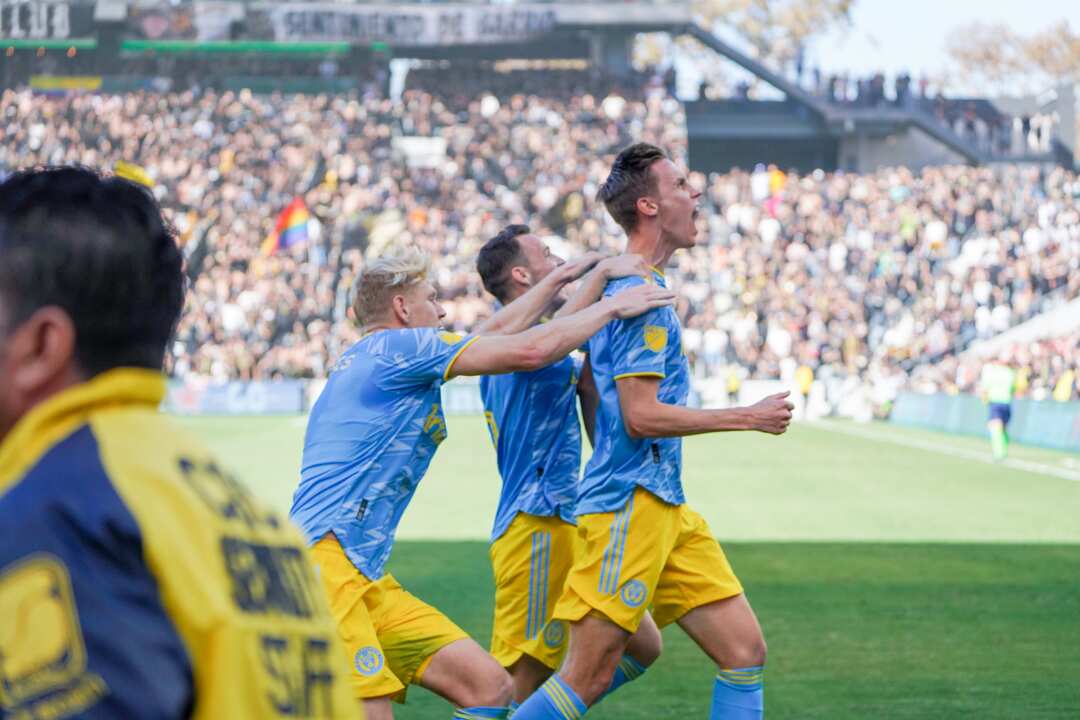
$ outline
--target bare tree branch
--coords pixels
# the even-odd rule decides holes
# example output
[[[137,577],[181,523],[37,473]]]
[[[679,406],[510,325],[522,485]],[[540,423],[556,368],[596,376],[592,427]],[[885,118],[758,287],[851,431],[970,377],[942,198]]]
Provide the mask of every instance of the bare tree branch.
[[[807,38],[826,32],[836,26],[850,22],[850,12],[856,0],[696,0],[693,6],[695,12],[706,21],[708,27],[718,20],[731,27],[739,37],[753,48],[758,58],[776,65],[782,65],[792,61]]]

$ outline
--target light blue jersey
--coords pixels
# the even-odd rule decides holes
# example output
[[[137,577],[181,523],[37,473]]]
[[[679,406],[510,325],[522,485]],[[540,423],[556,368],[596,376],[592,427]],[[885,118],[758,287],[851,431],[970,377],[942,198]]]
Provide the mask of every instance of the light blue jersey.
[[[680,504],[685,502],[681,481],[681,438],[659,438],[631,439],[624,427],[616,383],[617,379],[630,376],[650,376],[660,378],[658,400],[664,404],[685,405],[689,391],[689,367],[682,349],[680,323],[673,307],[661,307],[631,320],[612,320],[589,340],[589,349],[593,375],[600,400],[596,420],[594,453],[587,465],[579,489],[577,515],[617,511],[625,505],[637,486],[641,486],[667,503]],[[647,283],[643,277],[628,277],[609,282],[603,294],[607,297],[626,288]],[[654,272],[653,283],[666,287],[662,274]]]
[[[447,429],[441,406],[440,390],[454,360],[475,340],[431,328],[378,331],[362,339],[342,355],[310,415],[304,445],[300,484],[295,494],[290,516],[312,544],[332,530],[351,562],[369,579],[381,578],[400,519]]]
[[[481,377],[480,386],[489,429],[496,451],[502,486],[491,541],[501,537],[518,512],[545,517],[558,516],[572,523],[581,459],[581,436],[577,408],[577,382],[580,366],[573,358],[567,357],[540,370]]]

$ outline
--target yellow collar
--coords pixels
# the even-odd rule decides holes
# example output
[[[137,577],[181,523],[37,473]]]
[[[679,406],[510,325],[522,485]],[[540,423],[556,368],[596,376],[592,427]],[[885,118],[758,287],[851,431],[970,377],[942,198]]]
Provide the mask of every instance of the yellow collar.
[[[0,493],[5,492],[9,485],[56,443],[87,422],[91,413],[106,407],[142,405],[155,408],[161,403],[166,391],[165,381],[160,372],[135,368],[119,368],[106,372],[54,395],[34,408],[19,420],[0,445]]]
[[[665,271],[653,265],[649,265],[650,269],[654,272],[662,277],[665,277]]]

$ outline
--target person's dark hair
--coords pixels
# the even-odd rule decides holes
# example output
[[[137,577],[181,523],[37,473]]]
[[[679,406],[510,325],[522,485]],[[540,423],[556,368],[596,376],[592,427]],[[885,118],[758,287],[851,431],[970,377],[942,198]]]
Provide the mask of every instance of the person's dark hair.
[[[611,217],[628,233],[634,230],[638,221],[636,206],[637,200],[643,196],[657,192],[656,178],[649,169],[654,163],[667,157],[662,149],[647,143],[637,143],[622,150],[615,159],[608,177],[598,191],[597,199],[603,202]]]
[[[76,331],[76,361],[89,377],[122,365],[162,370],[166,347],[175,329],[183,305],[184,285],[181,254],[172,227],[165,221],[153,196],[145,189],[121,178],[105,178],[90,169],[74,167],[22,170],[0,183],[0,294],[7,309],[9,331],[44,306],[58,306],[69,315]]]
[[[477,259],[477,269],[486,290],[501,302],[505,302],[506,294],[510,280],[510,272],[513,266],[525,263],[518,237],[532,232],[527,225],[513,224],[505,227],[496,235],[487,241],[481,249]]]

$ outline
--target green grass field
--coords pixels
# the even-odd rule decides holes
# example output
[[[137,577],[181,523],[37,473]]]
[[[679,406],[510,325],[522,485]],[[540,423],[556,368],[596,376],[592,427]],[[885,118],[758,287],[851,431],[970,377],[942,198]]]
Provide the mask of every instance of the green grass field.
[[[691,438],[685,444],[685,484],[691,505],[704,514],[723,543],[761,620],[770,648],[765,700],[770,718],[1080,718],[1080,456],[1016,447],[1007,465],[984,462],[989,450],[984,441],[879,425],[798,424],[783,438],[747,434]],[[485,644],[489,636],[492,588],[486,542],[498,488],[493,455],[481,418],[449,418],[449,435],[404,519],[390,567],[408,589],[440,608]],[[303,418],[182,419],[264,498],[285,512],[296,482],[303,432]],[[647,675],[588,714],[597,719],[707,718],[713,671],[708,660],[675,628],[667,629],[664,656]],[[396,715],[401,720],[448,718],[446,703],[417,688]]]

